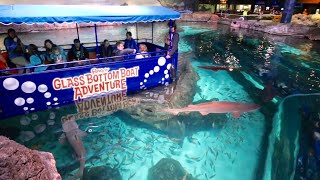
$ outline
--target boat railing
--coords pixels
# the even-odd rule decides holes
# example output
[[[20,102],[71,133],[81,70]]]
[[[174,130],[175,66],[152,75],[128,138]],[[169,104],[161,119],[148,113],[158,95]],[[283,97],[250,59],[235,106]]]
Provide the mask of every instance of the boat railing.
[[[137,59],[135,58],[138,53],[136,54],[124,55],[120,56],[116,56],[100,58],[87,59],[83,60],[73,61],[61,63],[53,64],[45,64],[33,66],[29,66],[17,68],[13,68],[2,70],[0,70],[1,77],[2,76],[20,75],[18,74],[11,74],[8,72],[15,70],[24,70],[24,72],[29,73],[27,72],[31,73],[34,72],[35,68],[45,67],[50,68],[48,67],[65,66],[60,68],[52,69],[43,70],[46,72],[47,71],[58,70],[68,68],[72,68],[83,67],[94,64],[110,64],[128,61],[136,60],[147,59],[147,57],[145,58]],[[161,50],[159,51],[143,53],[144,55],[148,55],[147,54],[151,57],[159,57],[164,55],[169,51],[167,50]],[[83,63],[83,65],[78,65],[79,63]],[[19,74],[21,75],[23,75],[23,74]]]

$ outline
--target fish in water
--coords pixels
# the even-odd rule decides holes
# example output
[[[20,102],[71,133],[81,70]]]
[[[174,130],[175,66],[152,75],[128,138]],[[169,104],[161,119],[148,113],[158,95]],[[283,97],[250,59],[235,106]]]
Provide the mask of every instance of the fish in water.
[[[65,143],[63,142],[68,141],[72,148],[73,148],[80,163],[80,167],[76,174],[72,177],[69,179],[75,179],[82,178],[83,173],[85,166],[86,156],[85,158],[86,152],[86,151],[83,143],[81,137],[86,136],[86,132],[80,130],[73,116],[68,117],[70,118],[63,118],[62,121],[62,128],[64,133],[61,135],[60,140],[59,138],[60,143]]]
[[[269,81],[262,91],[262,98],[263,102],[268,102],[272,100],[276,95],[277,93],[272,81]]]
[[[249,71],[247,70],[246,70],[230,66],[197,66],[200,68],[208,70],[212,70],[216,72],[220,70],[233,71]]]
[[[241,113],[254,111],[260,108],[260,106],[255,104],[250,104],[238,102],[214,101],[211,102],[203,103],[195,105],[188,105],[187,107],[176,109],[163,109],[162,111],[176,115],[182,112],[188,113],[191,112],[200,112],[201,115],[207,115],[211,113],[231,113],[234,118],[239,118],[241,114]]]

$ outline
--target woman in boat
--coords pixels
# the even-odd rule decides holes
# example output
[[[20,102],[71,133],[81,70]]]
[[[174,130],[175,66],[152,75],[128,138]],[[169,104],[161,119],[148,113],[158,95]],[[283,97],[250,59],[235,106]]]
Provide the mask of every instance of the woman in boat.
[[[38,48],[36,45],[32,44],[31,43],[28,47],[28,52],[30,56],[30,64],[26,64],[26,66],[33,66],[44,65],[45,57],[39,53]],[[38,68],[34,68],[34,72],[39,72],[44,71],[48,68],[46,67],[36,67]]]
[[[22,42],[18,37],[15,30],[10,28],[8,31],[8,36],[4,39],[4,43],[7,53],[8,51],[9,58],[13,64],[14,63],[18,68],[20,67],[24,67],[28,62],[25,57],[25,53],[26,53],[24,44]],[[24,70],[19,70],[19,73],[23,73]]]
[[[46,55],[45,53],[46,59],[46,63],[49,64],[53,64],[55,61],[53,49],[56,47],[57,47],[61,50],[58,50],[64,54],[64,52],[63,48],[62,48],[59,46],[58,46],[55,44],[49,39],[48,39],[44,41],[44,46],[46,50]]]
[[[147,58],[150,57],[150,54],[148,54],[148,49],[146,45],[144,44],[140,44],[139,47],[139,52],[141,53],[137,53],[136,58],[137,59]]]
[[[86,48],[81,44],[79,39],[74,39],[74,43],[68,53],[68,60],[70,61],[81,61],[80,62],[76,64],[71,65],[74,66],[80,65],[84,65],[87,63],[79,60],[82,60],[89,59],[89,54]]]
[[[111,57],[113,52],[113,48],[112,47],[107,39],[105,39],[101,45],[100,48],[100,55],[102,58]]]

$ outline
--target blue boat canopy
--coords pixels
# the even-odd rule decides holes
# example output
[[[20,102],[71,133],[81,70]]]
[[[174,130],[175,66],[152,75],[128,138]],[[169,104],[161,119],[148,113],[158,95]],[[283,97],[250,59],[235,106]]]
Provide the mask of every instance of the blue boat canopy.
[[[29,24],[40,23],[61,23],[65,22],[88,23],[92,22],[95,23],[99,22],[120,23],[127,23],[144,22],[157,21],[172,20],[176,19],[180,17],[180,13],[177,12],[165,7],[161,6],[125,6],[83,5],[0,5],[0,23],[5,24],[20,24],[24,23]]]

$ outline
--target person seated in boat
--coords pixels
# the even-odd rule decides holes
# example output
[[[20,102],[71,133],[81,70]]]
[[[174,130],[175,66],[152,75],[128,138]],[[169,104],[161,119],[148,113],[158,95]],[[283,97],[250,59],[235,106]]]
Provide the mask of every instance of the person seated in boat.
[[[140,50],[138,48],[137,42],[133,39],[132,38],[132,33],[128,31],[126,34],[126,40],[124,42],[124,48],[135,49],[136,51]]]
[[[100,55],[102,58],[111,57],[113,52],[113,48],[112,47],[107,39],[105,39],[101,45],[100,48]]]
[[[139,53],[137,53],[136,58],[137,59],[147,58],[150,57],[150,54],[148,54],[148,49],[146,45],[144,44],[140,44],[139,47]]]
[[[10,28],[8,31],[8,36],[4,39],[4,43],[7,53],[8,51],[8,56],[11,62],[15,64],[18,68],[20,67],[24,67],[28,62],[25,56],[26,51],[25,48],[24,44],[22,42],[18,37],[15,30]],[[19,70],[19,73],[23,73],[24,70]]]
[[[126,55],[134,54],[136,53],[136,49],[128,49],[130,48],[124,49],[124,42],[122,41],[118,41],[116,44],[116,48],[113,52],[115,56],[119,56]],[[122,59],[124,58],[120,57],[115,59],[116,61],[120,60],[124,60]]]
[[[68,57],[69,61],[79,61],[81,62],[78,62],[78,65],[84,65],[88,63],[84,61],[80,61],[80,60],[90,59],[89,58],[89,54],[86,48],[81,44],[79,39],[74,39],[74,43],[68,53]],[[75,64],[74,64],[70,66],[78,66]]]
[[[10,68],[7,62],[8,62],[8,56],[7,52],[3,52],[5,53],[1,53],[0,56],[0,70],[5,70],[10,69]],[[12,71],[7,71],[0,73],[0,76],[5,75],[13,74],[17,74],[19,72],[16,70],[10,70]]]
[[[177,29],[176,23],[173,23],[171,30],[172,43],[172,47],[171,47],[170,51],[168,51],[167,56],[166,54],[166,58],[170,58],[174,53],[178,51],[179,35],[180,34],[176,32],[176,27]],[[170,33],[169,31],[166,35],[165,40],[165,45],[164,47],[166,50],[169,50],[170,43]],[[168,25],[170,28],[170,23]]]
[[[53,53],[51,56],[54,61],[54,64],[60,64],[52,67],[55,69],[64,68],[65,66],[66,65],[60,63],[64,63],[67,62],[66,57],[62,49],[57,46],[52,49]]]
[[[36,45],[32,44],[31,43],[28,47],[28,52],[30,56],[30,63],[25,65],[28,66],[35,66],[44,65],[45,57],[44,55],[40,54],[39,50],[38,52],[38,47]],[[34,68],[34,72],[39,72],[44,71],[48,68],[45,66],[43,67],[38,67]]]
[[[49,39],[48,39],[44,41],[44,46],[46,50],[46,55],[45,53],[46,58],[46,62],[44,63],[49,64],[54,64],[56,59],[55,60],[54,51],[53,49],[57,47],[58,49],[59,47],[59,51],[64,54],[64,49],[59,46],[55,44]]]

